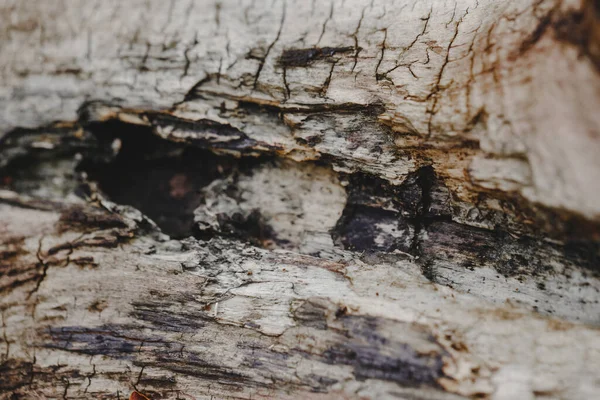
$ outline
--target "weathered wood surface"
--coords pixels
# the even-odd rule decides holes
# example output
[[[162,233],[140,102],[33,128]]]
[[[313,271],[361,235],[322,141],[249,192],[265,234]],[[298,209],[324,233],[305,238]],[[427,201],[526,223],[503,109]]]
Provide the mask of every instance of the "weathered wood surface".
[[[340,167],[363,170],[400,182],[408,172],[432,163],[455,189],[455,195],[473,202],[473,190],[512,191],[545,205],[571,210],[593,218],[600,214],[598,167],[598,130],[600,116],[598,110],[597,2],[590,1],[585,19],[580,1],[325,1],[202,1],[76,2],[4,0],[2,10],[2,90],[0,101],[2,126],[37,127],[55,120],[73,120],[84,101],[97,100],[141,110],[164,110],[177,118],[157,116],[149,120],[159,134],[183,140],[198,136],[204,125],[190,125],[191,120],[238,128],[249,138],[299,159],[333,156]],[[118,109],[107,107],[84,114],[87,119],[112,118]],[[258,103],[269,106],[266,110],[257,109]]]
[[[0,398],[124,398],[136,388],[154,398],[489,398],[493,399],[592,398],[600,391],[600,313],[600,178],[600,36],[598,2],[569,0],[341,1],[46,1],[0,0],[0,317]]]
[[[35,210],[4,204],[0,209],[3,221],[2,332],[2,371],[0,383],[5,398],[20,397],[112,398],[129,393],[134,387],[155,398],[221,398],[229,396],[243,398],[459,398],[475,396],[503,399],[544,397],[569,398],[592,398],[597,393],[600,362],[600,332],[594,327],[565,321],[580,313],[583,318],[596,317],[593,309],[577,308],[581,286],[573,285],[554,294],[561,278],[542,277],[549,291],[536,290],[535,279],[497,278],[498,272],[477,265],[475,272],[451,271],[450,276],[476,281],[479,290],[499,305],[424,278],[418,264],[405,257],[379,256],[364,257],[338,249],[335,260],[261,249],[233,241],[214,239],[209,242],[160,240],[149,234],[150,225],[137,213],[117,213],[85,206],[68,206],[63,211]],[[547,318],[532,312],[526,301],[557,310],[561,318]],[[587,278],[586,283],[592,283],[597,294],[598,280]]]

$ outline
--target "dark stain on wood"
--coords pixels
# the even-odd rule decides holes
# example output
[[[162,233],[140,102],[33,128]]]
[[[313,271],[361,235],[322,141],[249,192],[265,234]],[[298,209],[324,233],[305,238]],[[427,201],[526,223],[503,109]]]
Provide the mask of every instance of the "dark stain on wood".
[[[219,233],[226,237],[230,237],[245,241],[264,248],[267,243],[274,241],[281,242],[283,241],[277,240],[276,233],[271,226],[267,224],[259,210],[253,210],[249,215],[245,216],[240,213],[234,213],[231,217],[221,214],[217,216],[219,227]]]
[[[600,272],[600,243],[594,234],[586,235],[576,231],[594,232],[595,224],[578,223],[569,220],[563,221],[547,210],[544,218],[554,222],[554,226],[566,232],[571,239],[563,243],[551,243],[542,240],[533,232],[527,233],[511,231],[500,224],[503,220],[502,215],[494,216],[499,222],[496,229],[485,229],[452,221],[451,194],[431,167],[426,166],[409,175],[403,184],[395,186],[381,179],[363,174],[354,174],[347,177],[348,202],[342,216],[332,233],[335,242],[346,249],[371,253],[392,253],[395,249],[412,254],[420,265],[424,276],[436,282],[436,268],[448,260],[471,270],[476,266],[491,266],[504,277],[521,277],[530,276],[542,278],[554,272],[546,260],[555,259],[566,266],[583,267],[591,271]]]
[[[24,244],[24,238],[18,237],[8,238],[3,238],[4,243],[0,243],[0,293],[7,293],[19,287],[36,281],[39,276],[39,271],[43,268],[40,262],[25,261],[20,258],[25,256],[29,253],[23,248]]]
[[[319,330],[326,330],[328,327],[328,321],[329,311],[327,307],[330,303],[326,300],[314,299],[309,299],[294,311],[294,319],[304,325]]]
[[[319,60],[325,60],[330,59],[337,54],[349,53],[353,53],[357,50],[352,46],[348,46],[344,47],[317,47],[302,49],[288,49],[283,51],[278,61],[279,65],[283,67],[307,67],[312,63]]]
[[[210,318],[205,312],[191,313],[174,311],[172,308],[167,308],[165,302],[152,302],[148,300],[144,302],[137,302],[132,304],[133,308],[131,316],[140,321],[144,321],[161,330],[175,332],[196,332],[202,330]]]
[[[0,393],[7,393],[26,386],[31,382],[32,377],[33,363],[10,359],[8,359],[0,364]]]
[[[396,382],[408,386],[416,386],[425,385],[438,387],[438,379],[444,376],[442,358],[446,353],[429,335],[414,328],[411,324],[372,317],[356,316],[345,316],[340,319],[349,339],[331,346],[323,355],[327,363],[352,365],[354,369],[354,375],[358,380],[377,379]],[[402,332],[408,332],[412,335],[417,334],[437,347],[437,351],[432,351],[426,354],[420,354],[408,344],[402,340]],[[379,332],[384,329],[381,325],[386,325],[385,330],[389,332],[395,332],[394,338]]]
[[[438,381],[443,375],[443,357],[447,356],[446,352],[428,332],[418,325],[382,318],[348,314],[347,309],[338,307],[325,299],[308,299],[294,314],[296,320],[304,326],[315,329],[314,334],[327,344],[323,351],[299,352],[303,357],[316,359],[332,365],[352,365],[357,380],[376,379],[396,382],[403,385],[414,386],[425,385],[438,388]],[[409,338],[421,343],[429,343],[428,352],[421,352],[411,347]]]
[[[33,362],[13,359],[6,360],[0,364],[0,397],[8,399],[29,399],[33,397],[47,397],[42,395],[43,391],[39,393],[38,388],[63,388],[70,385],[80,385],[87,381],[87,376],[83,375],[79,370],[71,368],[63,364],[52,365],[43,367],[35,363],[35,356]]]
[[[44,199],[50,205],[53,198],[61,199],[75,189],[79,183],[79,178],[73,169],[77,162],[77,157],[97,152],[97,147],[92,135],[81,130],[77,124],[58,124],[35,129],[16,129],[3,136],[0,140],[0,188],[7,189],[39,198],[42,191],[45,195]],[[43,201],[39,200],[36,205],[32,204],[32,208],[53,208],[44,206]]]
[[[343,216],[338,223],[335,232],[336,241],[342,245],[345,249],[357,251],[364,251],[375,252],[379,251],[390,252],[397,249],[406,252],[411,248],[413,234],[408,222],[395,212],[371,207],[357,206],[345,208]]]
[[[347,179],[348,183],[347,190],[348,198],[346,207],[332,234],[335,241],[350,250],[377,252],[391,252],[395,250],[416,253],[415,238],[432,218],[447,219],[450,214],[449,203],[449,192],[435,175],[432,167],[426,166],[409,175],[401,185],[395,186],[379,178],[360,173],[350,175]]]
[[[503,276],[508,277],[535,277],[542,278],[555,272],[547,261],[553,259],[564,265],[572,267],[583,267],[593,272],[598,272],[600,265],[600,248],[598,243],[589,241],[571,242],[564,245],[548,243],[529,236],[516,236],[500,229],[490,230],[458,224],[450,221],[435,221],[427,227],[427,234],[421,241],[422,259],[434,264],[452,259],[454,263],[461,265],[468,269],[472,269],[476,266],[490,266]]]
[[[268,384],[253,380],[244,374],[235,371],[235,369],[225,367],[217,362],[212,362],[201,355],[193,352],[186,351],[183,360],[178,352],[163,352],[156,355],[154,361],[144,362],[145,366],[159,368],[176,373],[209,381],[216,381],[231,388],[234,391],[236,387],[240,389],[246,385],[257,387],[267,387]]]
[[[232,326],[227,328],[236,331],[237,343],[211,336],[210,347],[198,352],[189,337],[200,332],[216,332],[222,328],[219,322],[202,314],[180,314],[174,311],[172,299],[141,301],[134,304],[133,325],[104,325],[96,327],[50,327],[38,332],[45,341],[40,346],[71,352],[127,360],[139,367],[161,369],[162,375],[146,377],[142,373],[137,384],[151,394],[153,390],[172,386],[174,377],[184,375],[215,383],[235,392],[246,387],[269,387],[274,378],[284,387],[315,392],[327,392],[337,380],[315,374],[300,377],[294,374],[294,367],[289,358],[298,356],[329,365],[351,365],[357,380],[375,379],[396,382],[403,385],[438,387],[437,380],[444,375],[442,371],[442,359],[446,354],[442,347],[427,332],[417,325],[381,318],[353,315],[324,299],[314,298],[307,301],[295,311],[294,318],[302,327],[308,342],[320,343],[309,352],[300,348],[292,348],[283,353],[273,347],[280,339],[259,334],[254,329]],[[210,360],[220,352],[241,362],[234,369]],[[178,332],[183,335],[181,342],[165,341],[163,332]],[[428,343],[426,353],[413,348],[410,343]],[[207,343],[199,336],[197,344],[204,347]],[[167,371],[175,375],[164,375]]]
[[[80,327],[76,326],[54,327],[49,327],[46,332],[40,332],[41,336],[49,339],[42,346],[47,348],[58,349],[83,354],[108,356],[112,358],[133,360],[142,342],[144,346],[153,347],[168,348],[169,344],[157,338],[150,338],[132,330],[130,327],[115,325],[114,324],[95,327]]]
[[[215,179],[229,173],[236,167],[244,164],[233,157],[219,156],[188,144],[175,143],[155,136],[148,128],[114,122],[106,124],[95,125],[91,128],[103,146],[110,146],[113,140],[119,139],[122,143],[119,152],[112,159],[85,159],[79,167],[88,174],[90,180],[98,182],[100,188],[112,201],[133,206],[149,217],[166,233],[176,238],[188,237],[194,233],[193,212],[200,204],[202,197],[199,191]]]
[[[86,231],[95,230],[101,230],[117,228],[118,229],[124,229],[128,227],[122,217],[117,214],[111,213],[104,209],[100,209],[91,207],[87,207],[76,205],[62,212],[59,221],[60,231],[75,230],[82,230]]]
[[[522,43],[519,49],[519,55],[531,49],[547,32],[551,31],[556,39],[573,45],[577,47],[581,55],[588,57],[596,70],[600,72],[600,7],[598,0],[583,0],[581,9],[567,12],[561,13],[557,7],[552,8],[547,14],[542,17],[534,30]]]

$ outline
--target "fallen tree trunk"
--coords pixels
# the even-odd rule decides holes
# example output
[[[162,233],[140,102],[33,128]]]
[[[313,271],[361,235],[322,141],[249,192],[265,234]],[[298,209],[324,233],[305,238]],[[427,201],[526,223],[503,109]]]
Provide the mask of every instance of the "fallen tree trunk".
[[[117,1],[36,4],[17,0],[0,5],[3,65],[0,113],[0,296],[0,398],[126,398],[134,389],[157,398],[544,398],[590,398],[600,390],[599,273],[600,238],[599,161],[600,92],[599,7],[595,1],[339,1],[325,2],[149,1],[124,5]]]

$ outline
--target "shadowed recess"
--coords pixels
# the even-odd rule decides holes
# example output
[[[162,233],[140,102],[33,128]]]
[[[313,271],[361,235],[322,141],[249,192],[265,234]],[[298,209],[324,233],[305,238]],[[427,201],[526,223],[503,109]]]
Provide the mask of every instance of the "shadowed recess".
[[[101,190],[114,202],[133,206],[151,218],[166,233],[175,238],[182,238],[194,234],[193,212],[200,205],[202,198],[200,190],[216,179],[227,175],[239,168],[250,168],[257,163],[256,159],[248,158],[240,160],[230,156],[216,155],[210,151],[187,145],[178,144],[161,138],[153,134],[149,128],[115,122],[95,124],[88,127],[97,137],[102,147],[111,146],[116,154],[110,159],[91,159],[83,161],[79,168],[87,173],[90,180],[98,183]]]

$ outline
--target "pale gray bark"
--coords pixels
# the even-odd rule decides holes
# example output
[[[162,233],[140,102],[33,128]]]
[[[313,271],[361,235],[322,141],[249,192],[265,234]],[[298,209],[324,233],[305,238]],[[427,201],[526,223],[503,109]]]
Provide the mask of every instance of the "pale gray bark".
[[[0,398],[126,398],[135,388],[152,398],[366,398],[447,399],[477,397],[494,399],[593,398],[600,390],[599,276],[600,243],[600,58],[597,2],[573,0],[333,1],[46,1],[0,0],[0,186]]]

